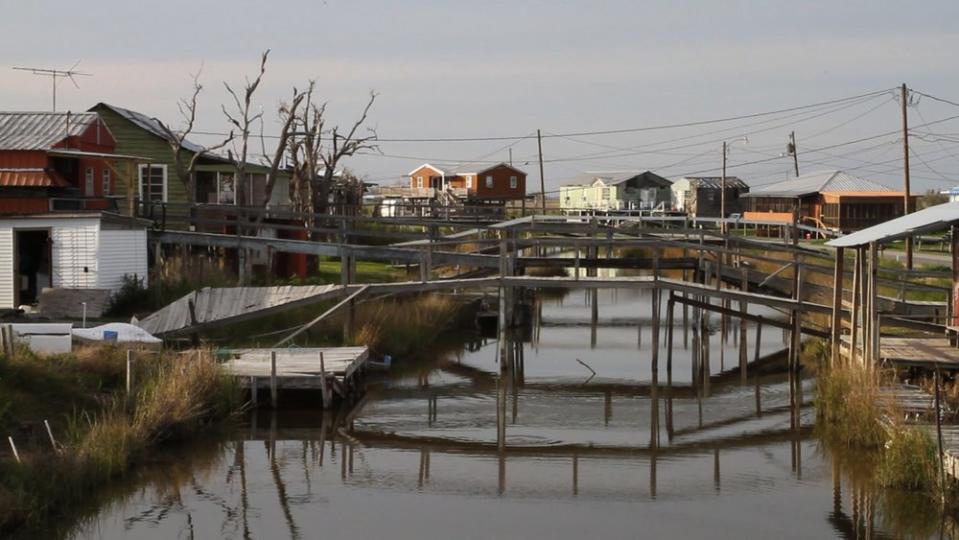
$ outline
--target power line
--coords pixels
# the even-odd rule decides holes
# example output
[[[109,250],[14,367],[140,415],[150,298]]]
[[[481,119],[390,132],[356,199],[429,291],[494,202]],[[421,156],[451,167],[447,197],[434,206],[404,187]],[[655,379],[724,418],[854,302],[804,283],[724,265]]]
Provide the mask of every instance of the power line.
[[[543,135],[543,138],[599,136],[673,129],[688,127],[694,127],[774,115],[858,100],[864,98],[870,98],[888,92],[894,89],[884,89],[882,90],[841,98],[810,104],[762,112],[698,121],[619,129],[558,133]],[[403,138],[377,138],[379,143],[467,142],[516,141],[531,139],[531,135],[516,136],[449,137]],[[226,136],[226,133],[210,131],[192,131],[195,135]],[[264,138],[279,138],[279,135],[269,135],[263,134]]]

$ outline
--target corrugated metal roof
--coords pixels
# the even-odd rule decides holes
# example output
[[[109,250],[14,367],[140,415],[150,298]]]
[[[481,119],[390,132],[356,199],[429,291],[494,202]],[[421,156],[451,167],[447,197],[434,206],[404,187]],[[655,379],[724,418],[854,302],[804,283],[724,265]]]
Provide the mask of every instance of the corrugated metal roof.
[[[58,175],[38,168],[32,168],[28,169],[0,169],[0,187],[69,187],[69,183],[64,179]]]
[[[895,193],[894,189],[884,185],[852,175],[840,170],[833,170],[829,171],[820,171],[804,174],[792,179],[756,187],[746,197],[763,197],[794,198],[824,192],[839,193],[862,192],[878,193],[885,192]]]
[[[826,245],[834,247],[853,247],[866,245],[874,242],[885,243],[909,236],[944,229],[953,223],[959,222],[959,202],[952,202],[930,207],[853,233],[827,242]]]
[[[708,188],[721,189],[722,185],[722,176],[686,176],[681,178],[689,181],[691,186]],[[727,176],[725,181],[727,188],[744,188],[749,189],[748,185],[736,176]]]
[[[68,137],[81,135],[99,116],[95,113],[17,112],[0,112],[0,150],[48,150]]]
[[[150,117],[142,113],[102,102],[96,106],[102,106],[114,112],[144,130],[164,140],[170,141],[170,135],[162,128],[160,123],[156,118]],[[194,153],[203,153],[203,157],[228,162],[230,161],[226,158],[210,152],[205,152],[204,147],[185,139],[182,144],[182,148]]]
[[[218,288],[207,287],[190,293],[148,316],[139,322],[138,326],[155,335],[159,335],[177,331],[194,326],[194,316],[196,324],[205,324],[227,321],[233,318],[259,311],[270,313],[285,304],[305,305],[306,301],[317,303],[341,295],[346,290],[340,285],[312,285],[304,286],[244,287]],[[193,309],[188,305],[193,302]]]

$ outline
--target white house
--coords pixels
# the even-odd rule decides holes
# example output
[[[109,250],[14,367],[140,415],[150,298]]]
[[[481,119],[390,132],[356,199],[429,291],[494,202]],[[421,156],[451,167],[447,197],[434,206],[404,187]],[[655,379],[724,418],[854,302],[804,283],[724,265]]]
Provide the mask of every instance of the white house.
[[[146,280],[148,274],[146,222],[110,213],[55,214],[2,216],[0,220],[0,310],[36,303],[43,288],[119,290],[125,275],[135,275]]]

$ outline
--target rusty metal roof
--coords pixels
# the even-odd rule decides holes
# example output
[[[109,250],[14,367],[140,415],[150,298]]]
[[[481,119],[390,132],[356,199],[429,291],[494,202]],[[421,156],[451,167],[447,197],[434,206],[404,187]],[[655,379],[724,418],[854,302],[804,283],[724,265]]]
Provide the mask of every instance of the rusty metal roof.
[[[684,176],[676,181],[686,180],[690,182],[690,186],[698,188],[721,189],[723,181],[722,176]],[[725,182],[727,189],[735,188],[742,189],[750,189],[747,184],[736,176],[726,176]]]
[[[68,137],[81,135],[99,116],[95,113],[17,112],[0,112],[0,150],[48,150]]]
[[[832,193],[843,193],[847,194],[861,192],[873,194],[887,192],[894,194],[895,190],[890,187],[852,175],[840,170],[832,170],[830,171],[820,171],[804,174],[792,179],[755,187],[746,197],[754,198],[759,197],[793,198],[827,192]]]
[[[54,172],[36,168],[29,168],[15,169],[8,168],[4,169],[0,169],[0,187],[69,187],[69,183],[64,179]]]

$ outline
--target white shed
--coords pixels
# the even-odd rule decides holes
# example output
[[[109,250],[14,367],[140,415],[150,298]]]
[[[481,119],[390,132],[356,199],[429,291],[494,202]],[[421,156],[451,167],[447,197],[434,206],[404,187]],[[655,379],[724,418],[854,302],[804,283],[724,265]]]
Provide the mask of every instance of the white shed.
[[[43,288],[120,290],[125,275],[134,275],[146,281],[148,275],[146,222],[110,213],[81,213],[77,214],[50,214],[0,217],[0,309],[11,308],[36,302]]]

